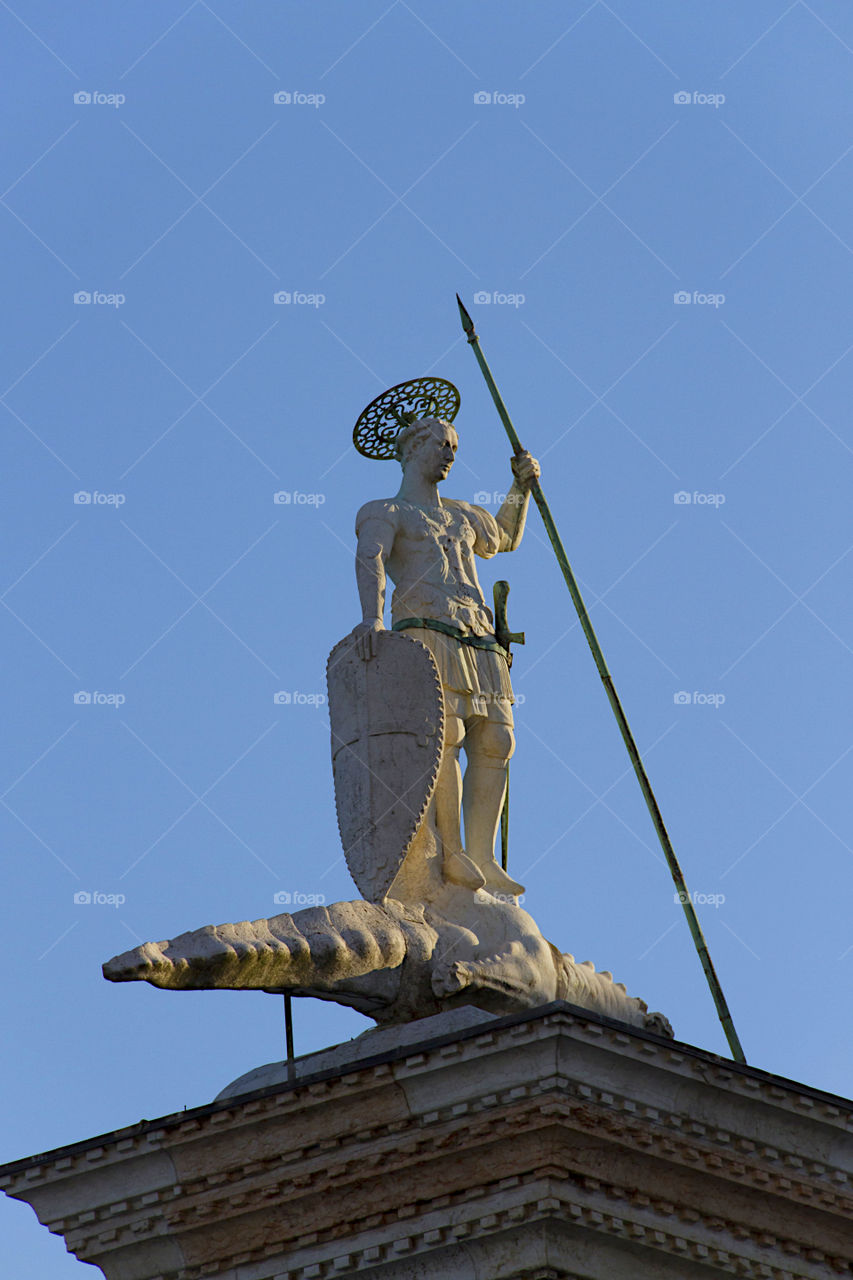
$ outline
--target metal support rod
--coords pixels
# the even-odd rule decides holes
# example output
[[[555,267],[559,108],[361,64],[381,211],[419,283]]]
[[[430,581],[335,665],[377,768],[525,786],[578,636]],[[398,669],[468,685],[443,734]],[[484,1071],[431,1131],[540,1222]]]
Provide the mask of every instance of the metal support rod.
[[[715,971],[701,927],[643,763],[583,600],[540,483],[535,480],[529,488],[538,508],[574,605],[651,816],[679,898],[734,1060],[742,1063],[746,1061],[721,985]],[[471,318],[457,293],[457,300],[464,331],[475,355],[515,454],[522,452],[522,446],[482,351]]]
[[[502,869],[506,872],[508,869],[508,845],[509,823],[509,764],[507,764],[506,773],[506,789],[501,814],[500,826],[501,836],[501,863]]]
[[[292,1014],[292,996],[288,993],[283,994],[284,1003],[287,1073],[289,1081],[295,1079],[295,1061]]]

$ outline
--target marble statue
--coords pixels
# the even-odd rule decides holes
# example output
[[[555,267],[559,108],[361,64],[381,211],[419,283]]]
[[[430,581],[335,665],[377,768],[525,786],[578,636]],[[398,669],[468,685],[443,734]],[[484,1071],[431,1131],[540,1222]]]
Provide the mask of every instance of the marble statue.
[[[453,420],[460,399],[456,389],[438,378],[396,386],[372,403],[356,423],[355,446],[369,458],[397,459],[403,476],[395,497],[367,502],[357,514],[356,580],[363,618],[329,655],[328,672],[332,751],[338,818],[347,864],[363,898],[250,922],[208,926],[164,942],[147,943],[106,963],[103,974],[112,981],[142,980],[166,989],[252,989],[335,1000],[386,1024],[408,1022],[467,1004],[498,1014],[562,999],[671,1036],[670,1024],[589,962],[579,963],[547,941],[519,900],[525,889],[496,862],[494,849],[514,743],[508,638],[485,604],[474,561],[517,549],[524,530],[530,487],[539,477],[539,464],[525,451],[513,457],[510,491],[495,516],[477,505],[440,496],[438,487],[450,474],[459,443]],[[394,583],[390,630],[385,627],[386,582]]]
[[[444,706],[444,747],[433,798],[433,822],[441,845],[443,878],[458,885],[516,897],[525,891],[495,860],[494,846],[506,789],[507,766],[514,750],[512,695],[507,658],[495,636],[495,624],[479,584],[474,559],[516,550],[522,539],[529,501],[528,485],[540,475],[539,464],[526,452],[512,459],[513,479],[504,503],[495,516],[479,506],[439,496],[438,485],[449,476],[458,446],[458,435],[450,422],[427,416],[404,427],[398,435],[396,453],[404,474],[395,497],[369,502],[358,512],[356,573],[363,618],[352,633],[363,661],[372,660],[376,635],[382,633],[387,577],[395,584],[391,608],[392,625],[424,644],[433,656],[440,675]],[[467,765],[463,779],[458,756],[464,747]],[[464,846],[461,820],[464,812]]]

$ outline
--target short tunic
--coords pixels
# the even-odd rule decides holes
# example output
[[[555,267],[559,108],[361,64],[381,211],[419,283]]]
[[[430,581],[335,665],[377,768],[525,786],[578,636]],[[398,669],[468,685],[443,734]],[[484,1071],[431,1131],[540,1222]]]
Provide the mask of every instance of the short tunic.
[[[443,500],[440,507],[427,510],[399,498],[369,502],[358,513],[355,530],[359,538],[367,534],[369,524],[377,522],[376,536],[386,549],[386,571],[395,585],[391,604],[392,624],[411,617],[428,618],[452,625],[464,634],[494,637],[494,618],[487,606],[477,577],[474,555],[489,559],[500,550],[504,535],[493,516],[482,508],[457,500]],[[470,646],[440,632],[424,628],[406,628],[409,635],[422,641],[433,652],[450,712],[464,717],[482,716],[511,725],[513,696],[506,659],[500,654]]]

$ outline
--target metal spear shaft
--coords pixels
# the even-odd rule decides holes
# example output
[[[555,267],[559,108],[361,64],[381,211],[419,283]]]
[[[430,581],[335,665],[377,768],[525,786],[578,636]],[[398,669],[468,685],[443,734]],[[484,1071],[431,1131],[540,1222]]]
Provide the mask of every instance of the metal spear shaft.
[[[647,774],[567,556],[538,479],[530,485],[530,491],[542,517],[544,525],[575,607],[653,822],[674,883],[722,1025],[734,1059],[743,1064],[746,1060],[722,988],[714,968],[700,924]],[[482,351],[472,320],[457,293],[457,300],[463,328],[475,355],[515,454],[523,452],[521,443]]]

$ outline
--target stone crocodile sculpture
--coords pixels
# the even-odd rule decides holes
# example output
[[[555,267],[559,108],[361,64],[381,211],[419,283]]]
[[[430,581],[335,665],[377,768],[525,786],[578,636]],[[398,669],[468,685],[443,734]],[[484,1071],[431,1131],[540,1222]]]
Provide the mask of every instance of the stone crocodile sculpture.
[[[331,1000],[356,1009],[382,1025],[399,1024],[466,1004],[494,1013],[509,1013],[558,999],[670,1036],[669,1023],[605,972],[597,972],[591,961],[580,963],[545,940],[531,916],[516,904],[451,886],[442,902],[421,906],[405,905],[390,898],[378,905],[360,899],[249,922],[207,926],[160,943],[146,943],[105,963],[104,976],[113,981],[143,980],[166,990],[255,989]]]

